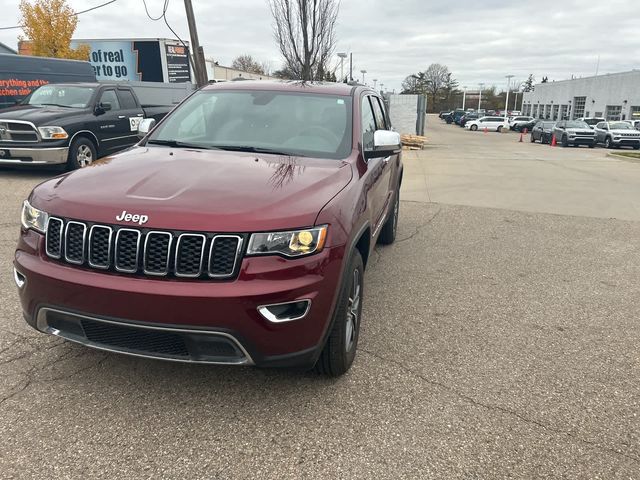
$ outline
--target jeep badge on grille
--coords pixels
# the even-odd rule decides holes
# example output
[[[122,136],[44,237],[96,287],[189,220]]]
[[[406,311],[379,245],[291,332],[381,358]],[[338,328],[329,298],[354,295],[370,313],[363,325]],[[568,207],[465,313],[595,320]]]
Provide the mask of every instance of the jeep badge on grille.
[[[134,214],[128,213],[124,209],[120,215],[116,216],[116,220],[121,221],[138,223],[140,225],[144,225],[148,220],[148,215]]]

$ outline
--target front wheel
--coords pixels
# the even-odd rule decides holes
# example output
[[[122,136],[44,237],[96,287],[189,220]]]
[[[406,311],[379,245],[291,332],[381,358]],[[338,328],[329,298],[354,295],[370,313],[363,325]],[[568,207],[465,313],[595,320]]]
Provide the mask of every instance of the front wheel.
[[[565,148],[569,146],[568,140],[566,136],[563,136],[561,141],[562,147],[566,147]]]
[[[635,150],[640,150],[640,145],[634,145],[633,148]]]
[[[333,318],[333,325],[319,358],[315,366],[316,372],[333,377],[337,377],[347,372],[351,366],[355,357],[361,320],[363,293],[364,266],[360,253],[357,249],[352,252],[344,276]]]
[[[532,132],[530,136],[530,141],[531,143],[535,143],[536,141],[534,136]]]
[[[595,144],[593,143],[592,143],[587,146],[590,148],[595,148]]]
[[[503,128],[502,126],[498,126],[497,128],[497,132],[500,133],[501,133]]]
[[[470,128],[470,130],[475,131],[479,130],[478,129],[478,126],[476,125],[472,125]]]
[[[97,159],[97,153],[94,144],[88,139],[80,136],[73,141],[69,149],[67,164],[68,170],[73,170],[86,167],[87,166]]]
[[[605,147],[609,149],[611,149],[613,148],[613,144],[611,138],[609,137],[608,136],[605,140]]]

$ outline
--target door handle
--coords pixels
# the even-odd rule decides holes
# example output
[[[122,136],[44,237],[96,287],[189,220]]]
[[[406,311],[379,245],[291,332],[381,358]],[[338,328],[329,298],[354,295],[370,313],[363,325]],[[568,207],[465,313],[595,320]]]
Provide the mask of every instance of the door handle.
[[[118,117],[119,119],[123,119],[127,117],[124,115],[119,115]]]

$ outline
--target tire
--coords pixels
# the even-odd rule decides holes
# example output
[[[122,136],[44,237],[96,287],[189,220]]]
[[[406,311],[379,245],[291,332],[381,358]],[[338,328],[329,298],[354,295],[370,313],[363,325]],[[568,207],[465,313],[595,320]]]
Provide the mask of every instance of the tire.
[[[503,128],[502,126],[498,126],[497,128],[497,132],[500,133],[501,133]]]
[[[359,251],[355,249],[351,254],[344,276],[340,290],[338,300],[332,321],[332,328],[314,368],[320,374],[332,377],[337,377],[347,372],[351,366],[355,357],[361,321],[363,291],[364,265]]]
[[[388,245],[392,244],[395,240],[396,236],[398,219],[399,215],[399,190],[396,190],[394,197],[393,205],[390,214],[385,223],[378,238],[378,242],[384,245]]]
[[[635,150],[640,150],[640,145],[634,145],[633,148]]]
[[[541,135],[540,143],[542,144],[546,144],[548,142],[546,142],[544,134]]]
[[[605,140],[605,147],[609,149],[615,148],[614,147],[612,141],[610,137],[607,137]]]
[[[67,169],[72,170],[82,168],[97,160],[97,154],[95,146],[88,138],[82,137],[77,137],[72,143],[69,149],[67,164]]]
[[[595,148],[596,144],[595,146],[595,143],[588,144],[588,147],[591,148]]]
[[[563,135],[561,142],[562,147],[564,147],[565,148],[569,146],[568,139],[566,136],[567,135]]]
[[[478,130],[478,126],[474,124],[475,125],[471,125],[470,130],[475,131],[477,131]]]
[[[535,143],[536,141],[534,136],[532,132],[530,136],[530,141],[531,143]]]

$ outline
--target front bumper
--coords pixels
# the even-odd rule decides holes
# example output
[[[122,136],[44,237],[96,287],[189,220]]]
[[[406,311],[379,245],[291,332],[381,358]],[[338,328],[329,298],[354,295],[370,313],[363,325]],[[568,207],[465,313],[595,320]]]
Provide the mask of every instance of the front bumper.
[[[612,142],[615,146],[636,146],[640,145],[640,139],[628,138],[614,138],[613,137]]]
[[[569,136],[568,140],[569,144],[574,145],[594,145],[596,142],[596,138],[594,137]]]
[[[38,165],[57,165],[67,163],[69,147],[33,148],[11,147],[0,146],[0,164],[9,165],[27,164]]]
[[[238,278],[233,281],[199,281],[135,277],[74,267],[55,262],[40,254],[44,249],[44,237],[35,231],[22,232],[13,264],[24,283],[18,290],[25,318],[30,325],[43,332],[57,335],[96,348],[147,357],[203,363],[252,364],[260,366],[310,367],[314,364],[326,337],[335,304],[341,272],[344,247],[325,248],[320,254],[292,260],[269,256],[244,258]],[[166,354],[136,345],[118,343],[113,340],[113,335],[121,337],[126,329],[136,338],[149,331],[161,334],[155,341],[165,344],[168,336],[182,338],[188,352],[182,355]],[[259,306],[289,302],[303,299],[311,300],[311,307],[302,319],[282,323],[269,322],[258,310]],[[213,341],[215,349],[227,349],[228,357],[216,358],[208,349]],[[96,337],[83,330],[83,321],[91,322],[90,328],[107,336]],[[105,331],[106,326],[116,332]]]

